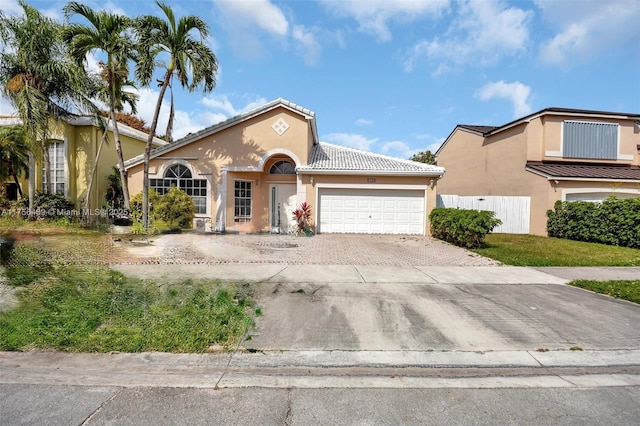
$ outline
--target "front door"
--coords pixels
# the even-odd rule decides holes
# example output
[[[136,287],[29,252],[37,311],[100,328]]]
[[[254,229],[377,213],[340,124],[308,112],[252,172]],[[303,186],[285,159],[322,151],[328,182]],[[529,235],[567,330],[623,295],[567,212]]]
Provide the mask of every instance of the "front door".
[[[292,216],[293,212],[296,208],[296,184],[270,184],[270,218],[271,232],[276,233],[289,233],[294,223]]]

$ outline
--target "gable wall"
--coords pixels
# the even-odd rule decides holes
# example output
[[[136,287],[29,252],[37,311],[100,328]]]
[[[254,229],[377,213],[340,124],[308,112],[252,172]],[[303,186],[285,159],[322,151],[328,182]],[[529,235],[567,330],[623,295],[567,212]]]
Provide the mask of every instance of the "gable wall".
[[[438,183],[439,193],[443,194],[468,195],[527,195],[530,190],[532,180],[530,174],[525,171],[525,165],[528,153],[526,125],[521,125],[485,139],[481,136],[458,129],[452,135],[447,143],[438,154],[438,165],[445,168],[445,175]]]
[[[212,215],[215,217],[217,209],[218,186],[221,182],[223,170],[228,170],[227,181],[232,182],[235,168],[258,167],[260,162],[268,153],[273,154],[263,167],[266,173],[277,157],[281,159],[286,157],[285,152],[290,152],[300,161],[300,165],[307,165],[310,145],[313,141],[308,121],[300,115],[282,107],[263,113],[263,114],[164,154],[150,161],[150,176],[164,172],[163,164],[170,162],[178,162],[189,165],[194,172],[209,180],[210,184],[210,199]],[[129,189],[132,197],[142,191],[143,177],[143,163],[129,169]],[[264,182],[262,189],[256,190],[255,208],[268,201],[267,194],[268,182]],[[271,126],[281,117],[291,126],[282,135],[278,135]],[[243,179],[261,180],[259,172],[254,175],[244,172]],[[227,193],[227,208],[234,205],[229,199],[233,194]]]

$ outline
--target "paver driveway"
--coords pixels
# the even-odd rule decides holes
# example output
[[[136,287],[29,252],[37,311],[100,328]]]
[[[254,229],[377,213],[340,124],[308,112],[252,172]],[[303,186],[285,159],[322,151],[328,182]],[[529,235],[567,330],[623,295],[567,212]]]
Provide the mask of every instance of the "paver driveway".
[[[157,236],[150,238],[149,244],[134,244],[124,241],[120,244],[130,254],[123,263],[154,264],[187,264],[272,263],[296,265],[312,264],[321,265],[376,265],[399,266],[442,266],[446,265],[467,266],[491,266],[499,263],[474,253],[430,237],[420,236],[332,234],[322,234],[311,237],[299,237],[288,235],[271,235],[267,234],[255,235],[208,235],[189,233]]]

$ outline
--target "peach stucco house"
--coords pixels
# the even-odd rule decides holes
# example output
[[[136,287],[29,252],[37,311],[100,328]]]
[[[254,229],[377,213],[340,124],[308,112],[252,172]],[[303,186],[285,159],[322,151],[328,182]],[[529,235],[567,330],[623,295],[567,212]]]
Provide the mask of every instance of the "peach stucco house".
[[[214,231],[241,232],[288,232],[292,224],[292,213],[303,201],[310,204],[317,233],[380,233],[425,235],[428,231],[427,215],[436,204],[436,184],[444,172],[444,168],[319,142],[314,112],[283,99],[278,99],[264,105],[193,134],[152,152],[150,164],[150,186],[161,194],[173,185],[182,188],[192,197],[196,205],[196,228]],[[132,196],[142,191],[143,159],[139,156],[126,162]]]
[[[546,213],[557,200],[568,201],[582,200],[599,201],[611,196],[622,197],[640,197],[640,114],[636,114],[557,108],[547,108],[501,126],[458,125],[436,153],[439,165],[445,167],[447,173],[439,183],[439,204],[449,207],[465,207],[492,210],[506,223],[502,231],[546,235]]]

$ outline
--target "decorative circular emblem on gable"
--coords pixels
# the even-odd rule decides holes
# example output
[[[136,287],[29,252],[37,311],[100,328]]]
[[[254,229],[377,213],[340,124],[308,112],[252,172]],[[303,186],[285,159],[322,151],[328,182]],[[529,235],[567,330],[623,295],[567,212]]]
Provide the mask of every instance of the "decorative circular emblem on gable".
[[[279,118],[272,126],[272,127],[277,134],[280,135],[284,134],[287,131],[290,126],[289,125],[283,118]]]

